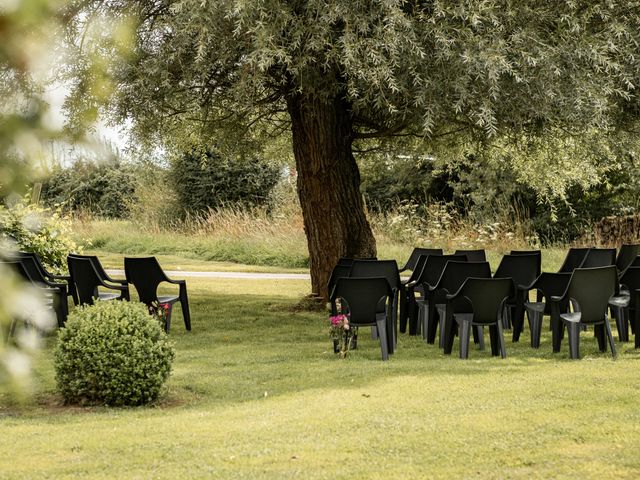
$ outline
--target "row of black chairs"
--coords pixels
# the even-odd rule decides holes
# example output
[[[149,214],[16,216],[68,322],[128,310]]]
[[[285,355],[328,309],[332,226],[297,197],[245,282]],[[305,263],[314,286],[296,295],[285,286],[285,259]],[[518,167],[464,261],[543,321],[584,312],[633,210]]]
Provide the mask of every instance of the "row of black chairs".
[[[615,249],[585,248],[570,249],[558,273],[541,272],[541,251],[514,251],[504,256],[493,277],[484,250],[460,250],[446,256],[440,249],[415,249],[404,267],[399,270],[395,261],[368,259],[340,259],[333,271],[328,285],[332,308],[335,313],[338,304],[349,309],[353,324],[371,324],[379,334],[384,323],[381,344],[383,360],[396,349],[397,341],[397,326],[402,334],[408,326],[410,335],[422,334],[427,343],[434,343],[438,327],[440,331],[439,345],[447,353],[451,353],[454,336],[460,334],[460,356],[466,359],[471,331],[476,343],[483,349],[483,327],[489,327],[493,355],[505,355],[503,329],[513,328],[512,341],[517,342],[523,330],[525,313],[529,321],[532,348],[539,348],[542,320],[545,314],[550,315],[553,334],[553,350],[558,352],[565,328],[569,331],[570,351],[573,358],[579,357],[576,325],[593,325],[601,350],[606,348],[604,334],[609,335],[609,341],[615,354],[606,312],[609,307],[616,321],[620,341],[628,341],[629,315],[635,315],[631,327],[634,334],[638,316],[638,292],[640,288],[640,245],[624,245],[618,253]],[[411,276],[403,281],[398,273],[411,270]],[[530,291],[536,291],[536,301],[529,301]],[[382,292],[385,283],[388,287],[384,296],[374,297]],[[587,288],[591,281],[595,287]]]
[[[169,305],[164,327],[167,332],[170,328],[171,316],[174,304],[180,302],[186,329],[191,331],[190,313],[185,280],[172,280],[165,273],[155,257],[133,258],[124,258],[125,279],[112,278],[105,270],[97,256],[73,254],[68,255],[67,260],[69,275],[57,275],[49,272],[37,254],[29,252],[19,252],[14,260],[8,262],[22,278],[38,287],[50,301],[55,312],[59,328],[63,327],[69,311],[67,297],[71,297],[75,305],[91,305],[98,301],[121,300],[128,301],[130,297],[129,285],[133,284],[141,302],[153,308],[163,304]],[[179,295],[159,296],[157,292],[159,285],[164,282],[179,285]]]

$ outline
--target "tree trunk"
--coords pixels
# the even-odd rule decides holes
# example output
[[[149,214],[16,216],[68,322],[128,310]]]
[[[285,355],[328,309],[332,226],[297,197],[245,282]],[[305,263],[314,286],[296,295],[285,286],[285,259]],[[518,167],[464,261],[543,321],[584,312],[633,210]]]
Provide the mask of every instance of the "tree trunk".
[[[365,214],[361,193],[359,171],[352,153],[352,145],[354,133],[347,105],[338,98],[325,100],[297,94],[289,97],[287,103],[292,122],[293,148],[298,175],[297,188],[302,210],[310,258],[310,267],[313,292],[328,300],[327,284],[332,270],[340,257],[376,257],[375,239]]]

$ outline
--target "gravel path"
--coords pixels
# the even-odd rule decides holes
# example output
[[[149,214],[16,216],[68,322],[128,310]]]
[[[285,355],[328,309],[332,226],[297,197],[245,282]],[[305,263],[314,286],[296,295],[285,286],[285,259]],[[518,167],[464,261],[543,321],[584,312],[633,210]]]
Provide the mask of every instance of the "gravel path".
[[[310,275],[301,273],[266,273],[244,272],[221,272],[211,271],[207,272],[197,271],[168,270],[164,272],[172,279],[189,278],[218,278],[239,279],[262,280],[290,279],[301,280],[310,280]],[[119,270],[106,269],[108,274],[123,277],[125,271]]]

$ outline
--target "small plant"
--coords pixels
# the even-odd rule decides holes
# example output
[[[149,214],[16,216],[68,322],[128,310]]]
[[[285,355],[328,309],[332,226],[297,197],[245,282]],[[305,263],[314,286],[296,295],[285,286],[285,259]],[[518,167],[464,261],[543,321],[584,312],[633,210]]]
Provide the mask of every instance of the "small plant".
[[[159,324],[149,313],[147,306],[141,303],[110,301],[80,308],[71,313],[65,327],[60,330],[54,354],[57,387],[67,403],[121,405],[141,405],[150,403],[158,398],[162,386],[169,375],[174,355],[173,348]]]
[[[348,314],[338,314],[329,317],[330,323],[329,331],[330,336],[334,343],[334,353],[340,353],[340,358],[345,358],[347,355],[355,339],[356,333],[355,329],[350,326]]]

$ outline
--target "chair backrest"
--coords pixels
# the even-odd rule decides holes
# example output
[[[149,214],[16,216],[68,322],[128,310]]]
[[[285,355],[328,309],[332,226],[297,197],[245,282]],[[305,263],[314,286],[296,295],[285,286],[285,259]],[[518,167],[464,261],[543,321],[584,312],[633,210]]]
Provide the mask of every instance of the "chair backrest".
[[[567,290],[568,297],[577,301],[581,312],[581,322],[586,323],[593,323],[602,321],[607,310],[610,297],[615,294],[618,279],[617,268],[612,264],[611,266],[588,268],[579,268],[574,271]]]
[[[18,257],[19,262],[24,270],[28,275],[31,281],[35,283],[47,283],[47,279],[38,264],[37,260],[33,256],[29,255],[23,255],[21,251]]]
[[[93,265],[95,270],[98,274],[102,280],[107,280],[109,277],[102,265],[98,257],[96,256],[88,255],[72,254],[67,255],[77,258],[82,258],[89,259]]]
[[[636,305],[637,300],[637,296],[634,291],[640,290],[640,266],[635,267],[631,266],[626,269],[620,280],[620,284],[626,286],[629,290],[631,294],[629,308],[634,309],[640,307],[639,305]]]
[[[468,258],[463,254],[455,254],[451,255],[430,255],[428,256],[422,269],[416,278],[416,282],[420,284],[426,284],[430,286],[435,286],[440,278],[445,267],[449,261],[466,262]]]
[[[8,268],[12,269],[20,278],[26,281],[31,283],[35,282],[24,267],[23,263],[20,261],[8,261],[0,260],[0,264],[4,265]]]
[[[640,244],[623,244],[620,249],[617,256],[616,261],[616,266],[619,271],[623,271],[628,268],[637,256],[640,255]]]
[[[338,263],[333,269],[328,282],[328,291],[330,295],[332,291],[339,278],[344,278],[348,277],[351,269],[351,265],[342,265]]]
[[[634,266],[640,266],[640,255],[639,255],[631,262],[630,266],[636,267]]]
[[[511,252],[510,250],[510,255],[535,255],[539,257],[537,276],[541,275],[541,266],[542,254],[541,250],[512,250]]]
[[[354,278],[365,278],[382,277],[386,278],[391,288],[396,290],[400,288],[400,278],[397,264],[395,260],[363,260],[355,259],[351,267],[349,277]]]
[[[463,262],[449,261],[446,265],[439,280],[436,285],[436,289],[445,289],[451,294],[455,293],[464,283],[469,278],[491,278],[491,271],[489,262]]]
[[[541,266],[541,255],[531,254],[529,255],[504,255],[493,277],[496,278],[512,278],[515,285],[529,285],[535,281],[539,274]]]
[[[562,296],[566,291],[572,276],[572,273],[558,273],[544,272],[539,275],[532,287],[542,292],[546,302],[549,303],[550,297],[555,296]]]
[[[590,248],[570,248],[560,269],[558,273],[572,273],[574,269],[579,267],[583,261],[589,249]]]
[[[475,250],[456,250],[453,254],[466,254],[468,261],[473,262],[486,262],[486,253],[484,249],[477,249]]]
[[[418,280],[423,270],[425,264],[430,255],[429,253],[424,255],[420,255],[414,267],[411,271],[411,274],[407,282],[413,282]]]
[[[375,323],[377,313],[385,312],[387,300],[392,294],[390,286],[386,278],[382,277],[366,278],[346,278],[342,277],[337,280],[336,286],[331,297],[332,304],[338,298],[342,299],[342,303],[346,303],[350,316],[350,324],[355,325],[370,325]]]
[[[71,281],[75,284],[79,304],[83,305],[87,304],[92,305],[98,294],[98,286],[102,283],[99,276],[94,267],[90,259],[68,256],[67,260]]]
[[[461,296],[467,299],[470,305],[474,323],[495,323],[499,316],[504,300],[512,296],[514,292],[513,282],[507,278],[481,278],[469,277],[461,287],[460,292]],[[462,311],[467,311],[468,306],[466,304]],[[454,302],[454,312],[456,312],[456,305]]]
[[[590,248],[579,268],[588,268],[601,267],[615,265],[616,259],[616,248],[610,248],[603,249],[599,248]]]
[[[340,257],[336,265],[337,266],[349,266],[349,268],[352,264],[354,259],[352,258]]]
[[[46,280],[48,272],[46,270],[38,255],[33,252],[28,252],[20,251],[18,253],[18,257],[21,262],[24,260],[23,265],[31,277],[36,281],[42,281]]]
[[[410,256],[402,270],[409,270],[413,271],[417,269],[416,267],[418,260],[421,255],[443,255],[443,249],[436,249],[416,247],[413,250]]]
[[[155,257],[143,257],[139,258],[125,257],[124,260],[125,276],[128,283],[133,284],[139,296],[141,302],[148,305],[154,302],[158,301],[157,290],[159,284],[167,279],[166,275]]]

